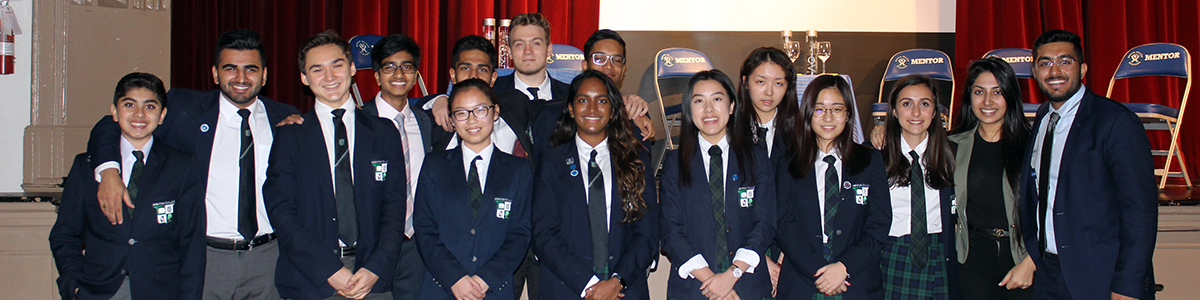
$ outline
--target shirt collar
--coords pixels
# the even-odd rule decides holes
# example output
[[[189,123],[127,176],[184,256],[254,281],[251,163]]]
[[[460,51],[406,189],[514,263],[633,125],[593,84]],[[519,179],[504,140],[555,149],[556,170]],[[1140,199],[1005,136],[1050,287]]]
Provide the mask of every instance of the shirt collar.
[[[539,88],[539,94],[543,93],[547,93],[551,92],[551,78],[548,72],[544,70],[545,76],[544,80],[536,87]],[[523,81],[514,73],[513,77],[515,86],[515,89],[527,93],[530,86]]]
[[[901,138],[900,142],[902,151],[907,159],[911,160],[912,158],[909,154],[910,152],[915,150],[918,153],[919,157],[924,157],[926,152],[927,145],[929,138],[929,134],[927,133],[923,140],[919,143],[915,149],[909,146],[909,144]]]
[[[1082,101],[1083,96],[1086,89],[1086,86],[1081,85],[1080,89],[1074,94],[1061,106],[1056,110],[1053,105],[1050,105],[1048,113],[1053,113],[1057,112],[1061,117],[1065,117],[1074,116],[1078,110],[1079,105]]]
[[[590,145],[579,137],[577,134],[575,137],[575,142],[579,156],[581,160],[586,161],[590,159],[590,154],[592,150],[597,150],[597,158],[607,156],[608,152],[607,137],[603,140],[594,147]]]
[[[241,109],[235,105],[222,93],[219,93],[219,113],[222,118],[239,122],[241,121],[241,117],[237,112]],[[252,116],[257,115],[265,114],[265,108],[257,98],[246,108],[250,110]]]
[[[761,127],[766,128],[770,130],[775,128],[775,120],[776,120],[779,113],[777,110],[775,114],[772,118],[772,119],[764,123],[759,123],[757,127]]]
[[[384,118],[393,119],[399,114],[404,114],[405,118],[410,117],[407,107],[409,105],[405,105],[406,109],[402,110],[397,110],[389,103],[381,97],[382,92],[379,92],[374,99],[375,105],[378,111],[378,116]]]
[[[490,144],[481,151],[482,152],[477,153],[472,150],[464,145],[460,145],[463,155],[463,164],[469,168],[468,162],[469,163],[477,156],[481,157],[485,164],[490,161],[490,157],[491,158],[495,149],[494,144]]]
[[[145,145],[140,149],[135,148],[129,140],[123,135],[120,138],[120,149],[122,156],[122,161],[126,160],[126,158],[132,158],[132,151],[139,150],[143,152],[143,164],[146,160],[154,142],[153,136],[150,136]]]
[[[705,139],[699,133],[697,134],[700,147],[700,151],[704,153],[704,155],[708,155],[708,149],[714,145]],[[722,150],[722,154],[725,154],[729,152],[728,133],[716,144]]]
[[[319,118],[333,118],[332,112],[334,108],[324,103],[317,99],[314,103],[314,110],[316,114]],[[349,118],[353,118],[353,114],[356,108],[353,100],[347,100],[338,108],[346,109],[346,112],[343,116],[343,120],[347,120]],[[346,125],[349,125],[348,121]]]

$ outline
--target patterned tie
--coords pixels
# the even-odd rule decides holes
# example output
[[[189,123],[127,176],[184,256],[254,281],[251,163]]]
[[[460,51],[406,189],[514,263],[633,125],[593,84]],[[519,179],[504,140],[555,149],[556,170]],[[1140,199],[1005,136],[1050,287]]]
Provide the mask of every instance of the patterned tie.
[[[334,184],[339,238],[348,246],[354,246],[358,236],[357,217],[353,181],[351,171],[347,133],[342,117],[347,110],[338,108],[332,111],[335,128],[335,157]]]
[[[410,177],[410,163],[409,140],[405,126],[405,117],[403,113],[398,113],[395,118],[400,135],[402,144],[402,150],[404,161],[404,170],[406,198],[405,231],[406,237],[411,238],[415,232],[412,223],[412,215],[414,204],[414,196],[412,192],[413,184]]]
[[[594,273],[600,278],[606,278],[609,274],[607,265],[608,251],[608,217],[606,205],[607,201],[605,191],[604,177],[596,158],[597,154],[597,150],[592,150],[590,154],[590,159],[588,165],[589,182],[588,185],[588,197],[589,217],[593,248],[593,253]]]
[[[709,148],[708,152],[710,156],[709,163],[709,185],[714,218],[716,230],[715,235],[717,255],[717,265],[712,266],[714,272],[719,273],[728,268],[726,261],[728,260],[729,253],[726,238],[727,231],[725,222],[724,207],[724,177],[722,151],[719,146],[714,145]]]
[[[1039,153],[1041,157],[1038,179],[1039,205],[1039,248],[1043,250],[1047,249],[1046,217],[1048,205],[1048,199],[1049,183],[1053,150],[1054,133],[1057,123],[1061,116],[1055,112],[1050,114],[1049,123],[1044,136],[1042,147]]]
[[[828,164],[825,176],[825,189],[824,198],[825,196],[824,213],[824,235],[825,237],[823,255],[827,262],[832,262],[832,250],[833,246],[832,241],[834,229],[833,220],[837,212],[841,197],[841,190],[839,187],[839,176],[835,166],[836,158],[832,155],[828,155],[822,160]]]
[[[527,89],[531,95],[530,100],[541,100],[538,94],[540,90],[538,87],[528,87]]]
[[[144,154],[141,150],[136,150],[131,153],[136,158],[130,173],[129,183],[127,185],[127,192],[129,197],[132,202],[136,202],[139,189],[138,185],[144,166]],[[130,216],[133,216],[133,208],[125,206]]]
[[[908,152],[912,158],[910,179],[911,201],[911,237],[912,247],[910,254],[911,260],[918,269],[924,269],[928,262],[928,242],[927,215],[925,193],[925,187],[921,163],[917,152],[915,150]]]
[[[258,231],[255,188],[256,184],[255,177],[255,155],[253,145],[253,137],[249,122],[251,112],[247,109],[239,109],[238,113],[242,118],[240,130],[241,134],[241,148],[239,159],[239,174],[238,231],[246,242],[255,238]]]
[[[763,146],[767,146],[767,140],[768,128],[764,127],[757,127],[756,133],[757,139],[757,143],[763,145]]]
[[[472,220],[477,219],[479,209],[481,206],[482,191],[481,182],[477,166],[482,159],[482,156],[476,156],[470,163],[470,167],[467,184],[469,188],[469,192],[471,200],[470,204],[472,211]]]

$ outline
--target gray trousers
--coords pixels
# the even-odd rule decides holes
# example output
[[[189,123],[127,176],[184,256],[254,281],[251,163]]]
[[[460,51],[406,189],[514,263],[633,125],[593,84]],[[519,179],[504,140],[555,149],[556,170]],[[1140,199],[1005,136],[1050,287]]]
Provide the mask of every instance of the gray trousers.
[[[275,284],[275,272],[279,254],[278,241],[271,242],[248,250],[229,250],[207,247],[207,255],[205,281],[203,292],[203,300],[219,300],[266,299],[270,300],[281,299]]]

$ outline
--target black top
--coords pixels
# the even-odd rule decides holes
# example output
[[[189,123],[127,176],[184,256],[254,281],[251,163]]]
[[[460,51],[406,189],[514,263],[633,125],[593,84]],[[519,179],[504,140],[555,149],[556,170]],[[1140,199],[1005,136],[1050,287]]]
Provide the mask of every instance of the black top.
[[[999,142],[987,142],[976,131],[967,178],[968,197],[967,202],[967,216],[968,226],[980,228],[1008,228],[1002,178],[1004,169],[1002,146]]]

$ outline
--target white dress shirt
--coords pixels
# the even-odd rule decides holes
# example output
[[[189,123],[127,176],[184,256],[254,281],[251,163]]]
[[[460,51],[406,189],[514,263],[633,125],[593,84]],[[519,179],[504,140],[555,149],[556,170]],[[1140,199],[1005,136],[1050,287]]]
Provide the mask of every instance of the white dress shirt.
[[[551,101],[553,97],[551,81],[552,80],[547,71],[543,71],[545,74],[545,78],[542,83],[536,86],[539,90],[536,98],[528,92],[528,88],[532,87],[524,82],[514,74],[514,88],[532,100]]]
[[[1058,113],[1060,118],[1055,127],[1052,148],[1052,158],[1049,173],[1047,206],[1045,219],[1046,225],[1046,251],[1053,254],[1057,254],[1057,247],[1054,223],[1054,214],[1055,200],[1060,167],[1065,144],[1082,99],[1086,87],[1081,85],[1080,90],[1070,97],[1062,106],[1056,109],[1050,104],[1048,112],[1043,117],[1039,126],[1032,155],[1031,166],[1038,176],[1044,176],[1040,169],[1041,161],[1041,151],[1051,113]]]
[[[767,130],[766,140],[767,150],[768,156],[772,155],[773,146],[776,127],[775,122],[779,114],[777,110],[776,113],[768,122],[761,124],[757,124],[756,131],[758,127],[759,128],[766,128]],[[822,155],[819,159],[824,157]],[[757,132],[754,133],[757,134]]]
[[[818,150],[817,160],[815,163],[815,168],[813,176],[816,178],[817,199],[822,216],[824,216],[825,206],[826,201],[825,196],[826,179],[825,174],[831,165],[824,161],[825,157],[831,155],[836,159],[832,165],[837,172],[839,179],[845,178],[845,174],[843,171],[843,160],[836,148],[834,148],[832,153],[828,153]],[[826,225],[824,217],[819,218],[821,225],[823,243],[827,243],[830,237],[824,234]]]
[[[611,211],[613,184],[614,180],[611,163],[611,157],[607,142],[607,138],[602,141],[593,147],[576,135],[575,139],[575,143],[578,153],[579,165],[584,166],[579,177],[585,189],[585,194],[589,187],[588,182],[591,154],[592,150],[597,151],[596,161],[600,168],[604,181],[606,216],[606,227],[611,229]],[[593,275],[581,293],[581,297],[585,296],[588,289],[601,280],[597,276]],[[587,199],[589,206],[593,199]]]
[[[691,273],[696,270],[710,267],[702,254],[696,254],[679,267],[679,272],[678,274],[681,278],[686,279],[694,277]],[[741,261],[747,264],[749,268],[743,271],[747,273],[753,273],[760,260],[757,252],[747,248],[740,248],[736,250],[733,261]],[[707,182],[708,176],[711,172],[709,162],[712,156],[707,152],[714,145],[698,134],[699,147],[702,157],[706,176],[703,182]],[[722,169],[723,173],[721,178],[728,178],[729,167],[730,147],[728,140],[728,136],[724,136],[716,145],[721,149]],[[732,187],[725,186],[726,191]]]
[[[334,116],[332,112],[334,108],[318,100],[314,105],[314,111],[321,126],[325,144],[329,160],[328,161],[330,172],[330,182],[336,193],[335,172],[336,165],[335,140],[335,131]],[[354,101],[348,100],[338,107],[346,110],[342,117],[342,121],[345,126],[348,141],[348,151],[346,159],[353,163],[353,156],[355,153],[355,113],[356,107]],[[352,179],[354,164],[350,163]]]
[[[128,186],[133,166],[137,161],[136,157],[131,153],[136,150],[140,150],[143,154],[142,161],[144,165],[148,159],[153,142],[153,139],[152,135],[141,149],[135,148],[124,136],[120,136],[120,147],[122,163],[120,163],[122,179],[125,185]]]
[[[889,189],[892,207],[892,219],[889,236],[900,237],[911,234],[912,194],[910,186],[894,186]],[[939,190],[929,186],[928,180],[924,180],[927,222],[927,233],[932,234],[942,232],[942,226]],[[915,149],[911,148],[908,143],[901,139],[900,145],[905,157],[912,164],[920,163],[923,173],[928,175],[928,167],[924,165],[928,140],[928,133]],[[920,162],[913,162],[911,157],[908,153],[914,150],[919,153]]]
[[[409,104],[405,103],[405,109],[398,111],[381,97],[381,92],[376,95],[374,102],[380,117],[391,120],[398,130],[403,133],[401,137],[408,146],[408,151],[404,153],[408,162],[408,167],[406,171],[408,187],[406,196],[407,202],[405,229],[405,235],[411,238],[415,232],[413,228],[411,214],[414,203],[414,196],[416,192],[417,181],[425,156],[424,143],[417,118]],[[403,124],[396,120],[403,119]]]
[[[480,182],[480,189],[481,193],[485,191],[488,171],[491,159],[494,153],[494,147],[490,143],[483,151],[477,153],[465,146],[461,147],[463,162],[464,174],[466,174],[465,178],[469,183],[470,173],[470,165],[476,156],[480,156],[481,160],[475,162]]]
[[[205,195],[206,201],[207,223],[206,228],[207,236],[225,239],[244,240],[238,231],[240,168],[239,160],[241,148],[241,139],[240,135],[242,118],[238,113],[239,108],[223,95],[219,93],[218,116],[211,152]],[[258,222],[257,236],[274,233],[266,212],[261,188],[265,180],[273,138],[272,125],[267,115],[265,106],[260,99],[246,108],[250,111],[249,123],[253,138],[256,218]]]

